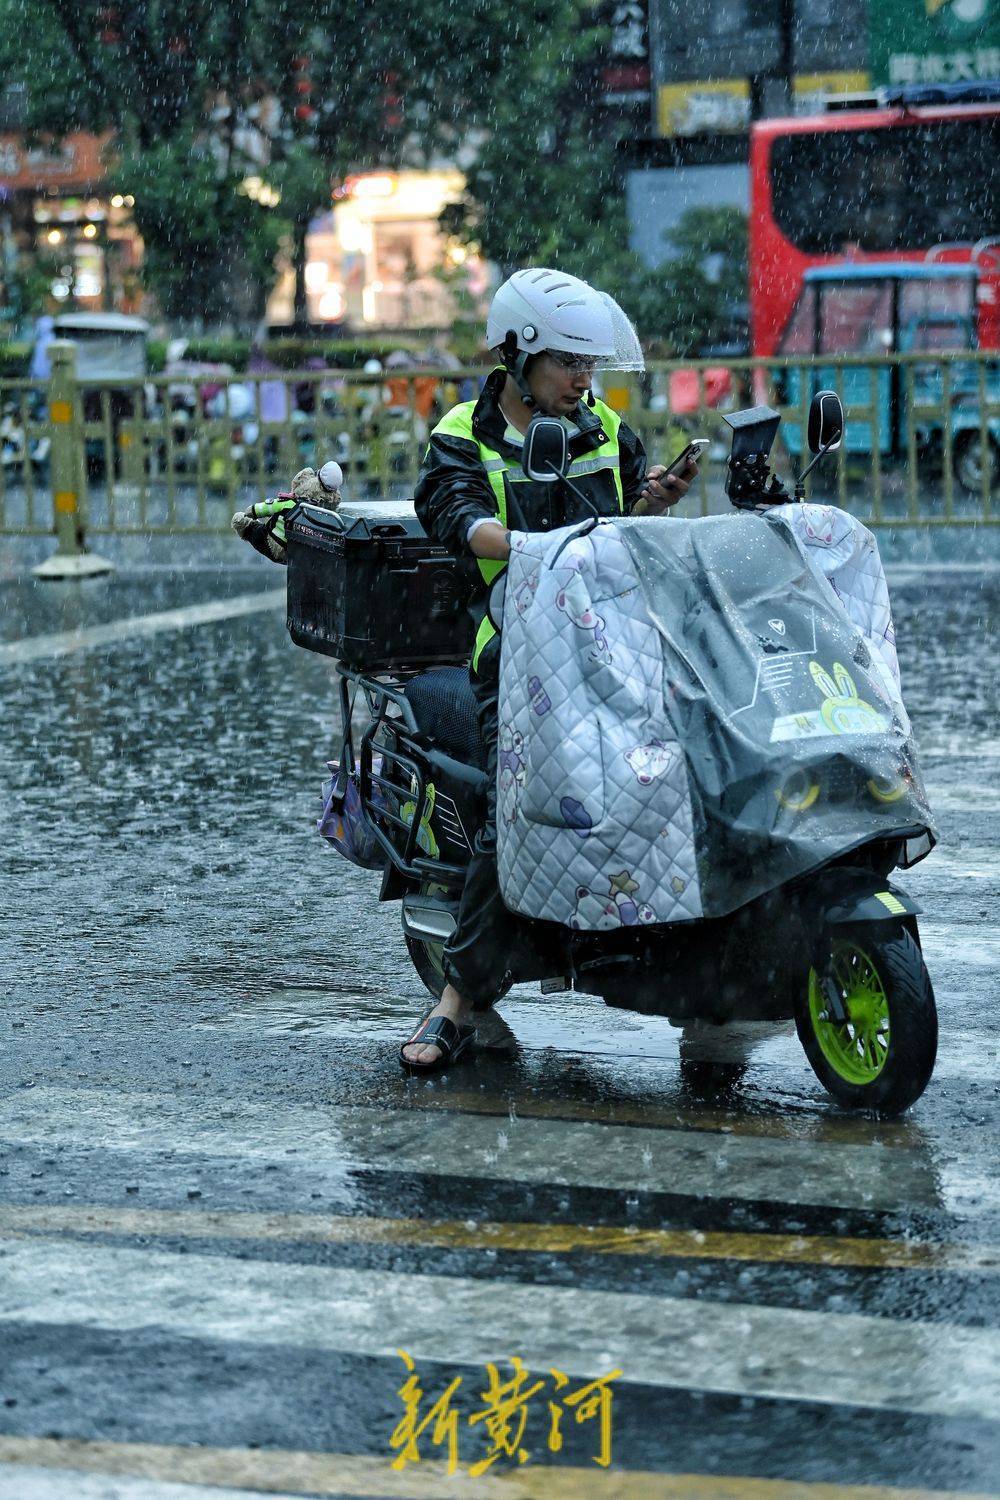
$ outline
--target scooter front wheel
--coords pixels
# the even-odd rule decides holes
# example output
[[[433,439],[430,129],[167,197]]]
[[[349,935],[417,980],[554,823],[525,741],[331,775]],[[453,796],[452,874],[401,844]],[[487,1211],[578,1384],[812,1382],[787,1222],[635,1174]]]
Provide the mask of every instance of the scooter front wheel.
[[[900,1114],[919,1098],[931,1077],[937,1050],[937,1017],[932,985],[919,947],[905,929],[883,936],[869,925],[834,934],[820,969],[811,968],[805,990],[795,1001],[796,1028],[810,1065],[825,1088],[840,1104],[890,1117]]]

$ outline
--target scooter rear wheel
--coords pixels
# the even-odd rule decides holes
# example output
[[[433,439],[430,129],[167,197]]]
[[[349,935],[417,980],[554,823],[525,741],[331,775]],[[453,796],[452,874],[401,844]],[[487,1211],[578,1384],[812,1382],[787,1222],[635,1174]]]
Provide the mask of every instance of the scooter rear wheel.
[[[443,961],[444,942],[421,939],[404,935],[407,951],[418,975],[431,995],[436,1000],[440,999],[446,983]],[[446,896],[450,894],[448,887],[430,878],[420,885],[421,896]],[[512,982],[508,982],[500,992],[499,999],[509,991]]]
[[[920,949],[906,930],[883,936],[869,926],[839,932],[833,937],[821,970],[809,970],[807,987],[796,999],[795,1025],[807,1057],[820,1082],[838,1102],[850,1108],[870,1110],[883,1117],[899,1115],[919,1098],[931,1077],[937,1050],[937,1016],[932,986]],[[823,985],[834,984],[848,1016],[845,1021],[836,1021]]]
[[[440,999],[446,983],[440,956],[444,944],[433,944],[407,936],[405,940],[408,952],[417,974],[432,997],[436,1000]]]

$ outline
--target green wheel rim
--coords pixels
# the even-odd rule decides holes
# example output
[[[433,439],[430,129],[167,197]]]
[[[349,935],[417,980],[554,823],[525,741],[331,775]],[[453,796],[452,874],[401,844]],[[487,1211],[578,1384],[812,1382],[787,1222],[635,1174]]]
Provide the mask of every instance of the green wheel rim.
[[[811,1024],[824,1058],[841,1078],[852,1084],[863,1085],[873,1082],[883,1072],[889,1051],[890,1027],[888,1000],[876,966],[868,954],[854,943],[842,940],[834,943],[828,971],[843,1001],[847,1014],[846,1022],[838,1023],[829,1016],[827,1003],[816,970],[810,970],[808,999]]]

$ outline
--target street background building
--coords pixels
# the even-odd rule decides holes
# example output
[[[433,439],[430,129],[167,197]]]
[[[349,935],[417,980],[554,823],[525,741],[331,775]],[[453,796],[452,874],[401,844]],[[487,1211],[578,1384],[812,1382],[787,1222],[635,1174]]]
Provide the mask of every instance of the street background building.
[[[677,0],[650,0],[651,74],[650,122],[647,138],[631,144],[627,152],[627,189],[633,248],[653,267],[670,256],[670,232],[690,207],[730,205],[746,211],[749,205],[748,140],[751,120],[767,116],[817,112],[829,96],[865,92],[870,85],[867,0],[739,0],[708,0],[700,12],[697,32],[692,31],[689,11]]]
[[[871,98],[874,90],[900,86],[971,83],[1000,76],[1000,3],[989,0],[707,0],[695,19],[681,0],[602,0],[593,10],[597,44],[579,70],[580,86],[554,102],[550,122],[539,121],[539,152],[557,162],[571,127],[582,122],[596,141],[616,140],[631,249],[652,269],[675,256],[671,235],[691,209],[749,209],[749,131],[754,119],[819,113],[832,103]],[[448,230],[441,213],[462,198],[480,140],[474,128],[456,136],[452,155],[436,155],[419,167],[408,161],[406,106],[388,77],[382,102],[387,126],[383,164],[331,178],[329,206],[302,223],[301,254],[284,253],[266,303],[266,321],[280,329],[307,324],[313,332],[446,331],[459,317],[474,322],[485,306],[492,271],[476,245]],[[113,137],[77,131],[47,142],[26,130],[25,86],[9,82],[0,95],[0,245],[4,293],[0,313],[10,330],[23,319],[44,280],[49,312],[109,310],[163,314],[141,283],[144,250],[131,195],[113,191]],[[241,191],[258,206],[279,207],[272,147],[283,139],[279,102],[261,91],[233,102],[220,92],[207,101],[209,129],[230,136],[247,164]],[[308,57],[293,58],[296,109],[284,113],[300,136],[317,112]],[[234,291],[233,323],[254,322]],[[120,46],[121,18],[101,41]]]

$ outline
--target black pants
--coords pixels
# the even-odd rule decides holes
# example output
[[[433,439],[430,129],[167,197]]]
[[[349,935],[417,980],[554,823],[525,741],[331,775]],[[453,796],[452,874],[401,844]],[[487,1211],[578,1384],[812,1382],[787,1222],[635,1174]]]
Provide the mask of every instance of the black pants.
[[[470,680],[476,699],[481,733],[487,748],[487,817],[477,834],[462,894],[456,929],[443,950],[445,977],[477,1011],[487,1011],[511,981],[510,959],[515,938],[515,916],[504,906],[498,886],[496,851],[499,669],[500,642],[497,636],[484,647],[476,669],[470,668]]]

